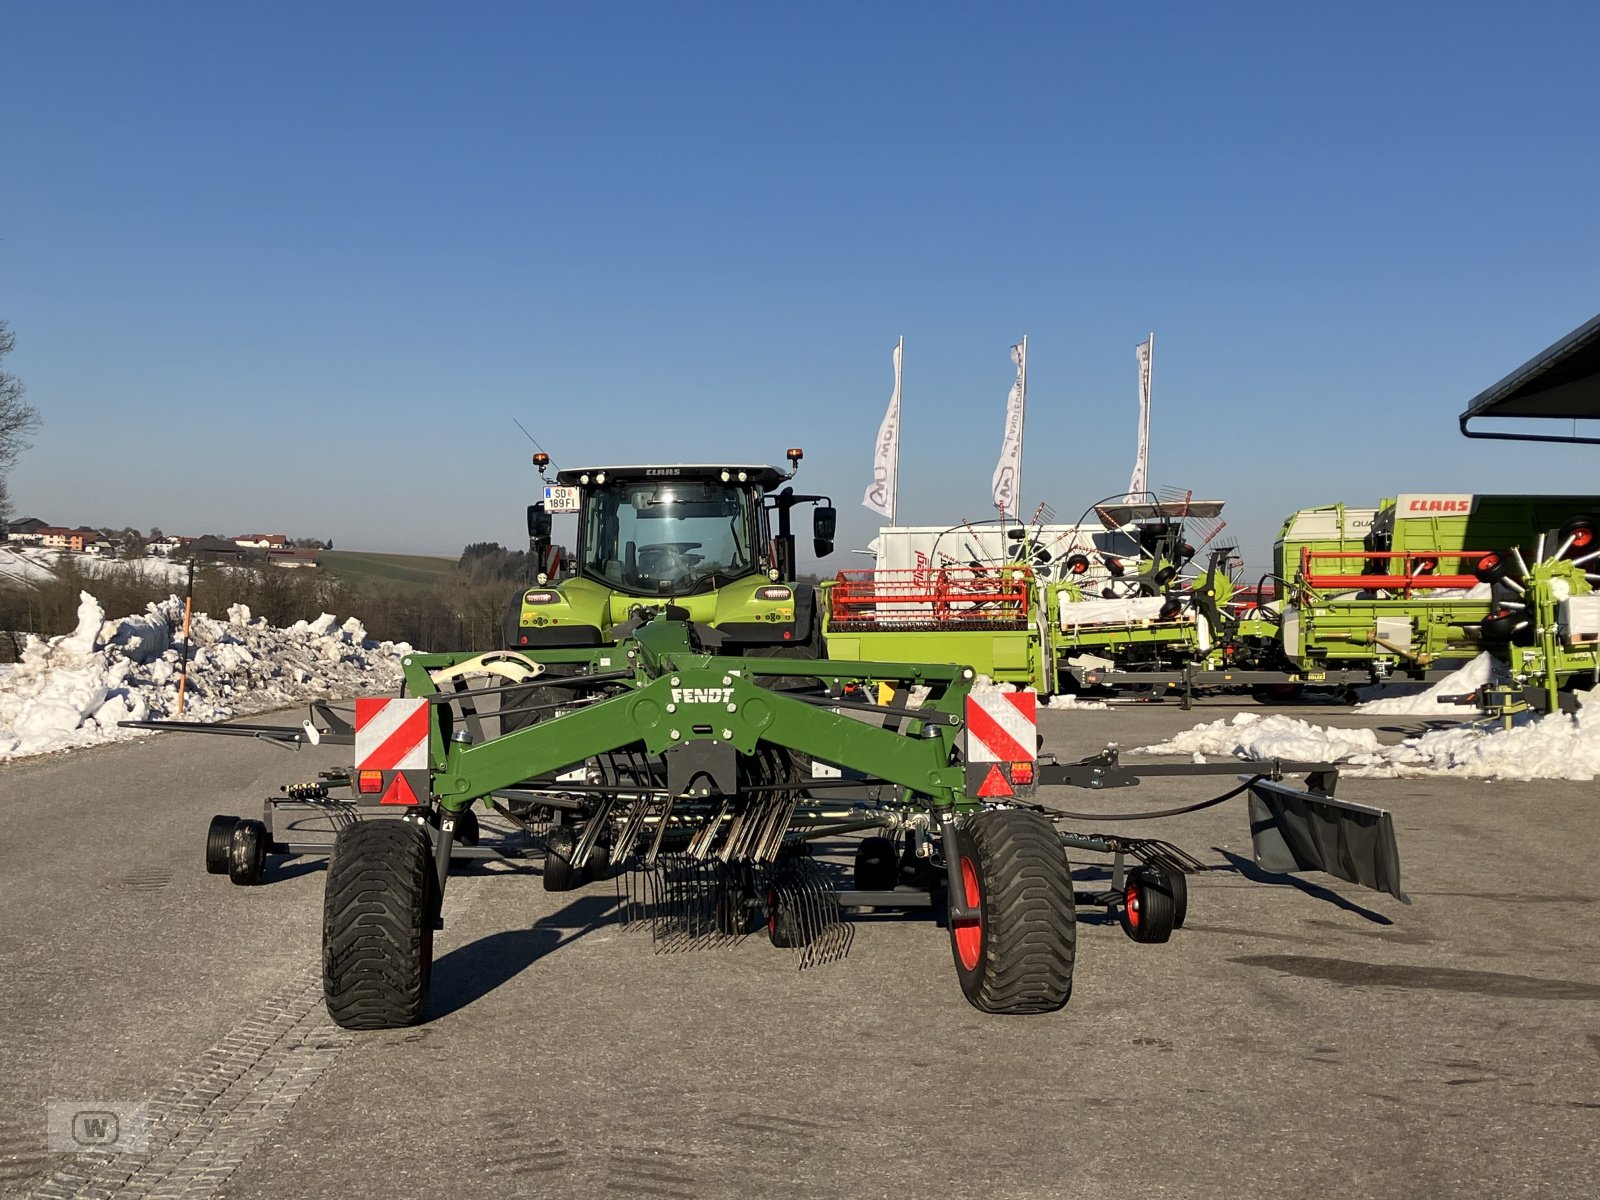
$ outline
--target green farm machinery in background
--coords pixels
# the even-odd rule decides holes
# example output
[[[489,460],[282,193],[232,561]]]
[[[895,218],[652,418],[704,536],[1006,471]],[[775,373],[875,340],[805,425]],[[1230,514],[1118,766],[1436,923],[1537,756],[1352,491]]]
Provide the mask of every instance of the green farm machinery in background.
[[[914,570],[844,571],[822,590],[829,655],[843,660],[905,657],[968,663],[994,680],[1047,690],[1101,686],[1182,689],[1249,686],[1265,699],[1285,698],[1308,685],[1343,689],[1395,679],[1436,680],[1485,650],[1514,663],[1516,677],[1550,702],[1565,686],[1595,674],[1595,650],[1586,599],[1593,582],[1583,570],[1558,565],[1584,554],[1588,514],[1600,508],[1597,498],[1402,494],[1369,510],[1337,505],[1297,512],[1285,524],[1274,551],[1274,569],[1250,587],[1231,548],[1219,545],[1197,556],[1184,524],[1194,514],[1126,504],[1106,517],[1135,540],[1141,553],[1130,563],[1081,553],[1052,578],[1036,570],[1027,526],[1015,527],[1016,552],[1004,563],[933,564]],[[1522,563],[1515,579],[1494,563]],[[1512,628],[1528,645],[1508,641]],[[1541,565],[1544,545],[1555,557]]]

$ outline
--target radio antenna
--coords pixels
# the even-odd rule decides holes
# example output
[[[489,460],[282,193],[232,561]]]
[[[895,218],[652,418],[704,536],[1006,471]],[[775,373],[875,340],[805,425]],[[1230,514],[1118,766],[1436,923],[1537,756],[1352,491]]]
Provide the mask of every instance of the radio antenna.
[[[512,419],[517,428],[522,432],[541,454],[545,454],[548,460],[548,454],[543,447],[517,418],[513,417]]]

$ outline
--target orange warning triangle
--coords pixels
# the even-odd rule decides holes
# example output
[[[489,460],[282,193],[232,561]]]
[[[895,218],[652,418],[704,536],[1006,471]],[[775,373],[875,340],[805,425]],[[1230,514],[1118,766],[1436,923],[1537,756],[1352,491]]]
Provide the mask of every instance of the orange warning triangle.
[[[991,766],[977,792],[979,798],[1014,795],[1014,790],[997,762]]]
[[[390,785],[381,798],[380,803],[384,805],[399,805],[416,806],[421,804],[414,791],[407,781],[403,773],[397,773]]]

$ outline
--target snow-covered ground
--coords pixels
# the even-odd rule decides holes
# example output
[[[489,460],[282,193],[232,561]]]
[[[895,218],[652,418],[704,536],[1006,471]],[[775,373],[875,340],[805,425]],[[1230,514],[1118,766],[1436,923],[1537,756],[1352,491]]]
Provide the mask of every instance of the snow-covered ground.
[[[71,556],[82,574],[89,578],[101,577],[114,572],[132,572],[151,582],[180,585],[187,579],[188,565],[187,561],[171,561],[158,556],[130,559],[111,559],[59,550],[31,546],[23,548],[0,547],[0,580],[27,584],[45,582],[55,577],[57,565],[63,557]]]
[[[1214,758],[1277,758],[1339,763],[1349,775],[1376,777],[1447,775],[1486,779],[1545,779],[1588,780],[1600,775],[1600,703],[1585,703],[1576,715],[1552,714],[1523,721],[1510,729],[1471,722],[1427,732],[1393,745],[1381,744],[1374,729],[1321,727],[1283,715],[1264,716],[1247,712],[1192,728],[1161,744],[1139,748],[1138,753],[1192,756],[1196,762]]]
[[[141,614],[108,621],[94,596],[83,592],[76,631],[46,642],[31,636],[19,664],[0,670],[0,758],[23,757],[146,735],[117,727],[120,720],[176,719],[182,650],[171,631],[181,628],[182,604],[175,596]],[[391,693],[400,686],[400,658],[411,650],[407,644],[369,641],[362,623],[353,617],[342,624],[331,614],[285,628],[271,626],[239,604],[221,621],[199,613],[192,618],[184,720],[213,721],[266,711],[317,698]]]

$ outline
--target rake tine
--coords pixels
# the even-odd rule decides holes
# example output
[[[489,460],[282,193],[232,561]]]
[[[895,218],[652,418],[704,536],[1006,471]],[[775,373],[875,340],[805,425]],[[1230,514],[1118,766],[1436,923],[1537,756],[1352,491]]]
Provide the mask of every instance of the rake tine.
[[[653,866],[658,859],[674,805],[674,798],[668,795],[659,817],[659,823],[645,861],[647,866]]]

